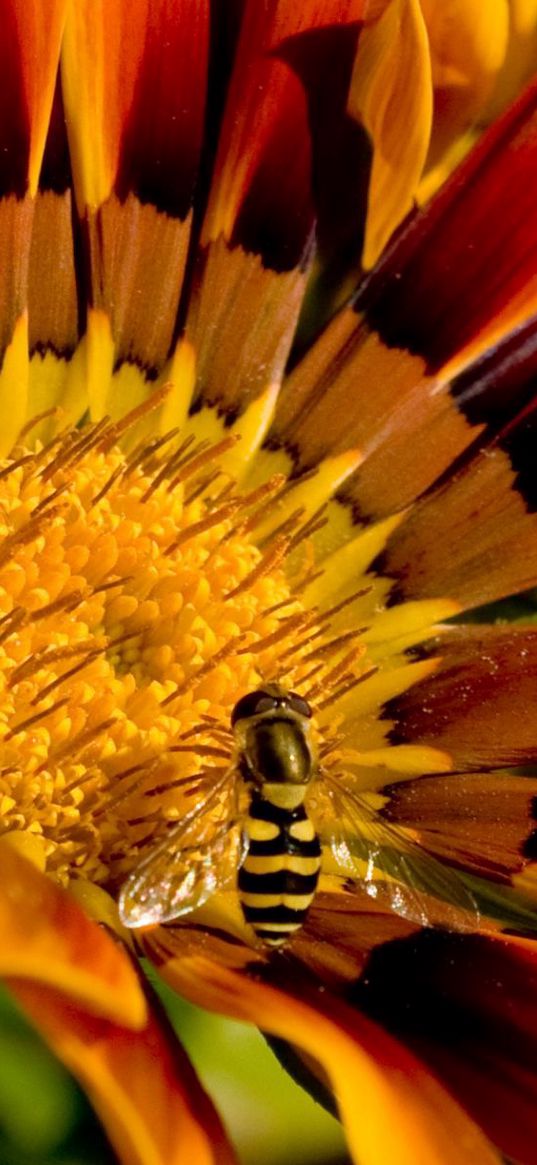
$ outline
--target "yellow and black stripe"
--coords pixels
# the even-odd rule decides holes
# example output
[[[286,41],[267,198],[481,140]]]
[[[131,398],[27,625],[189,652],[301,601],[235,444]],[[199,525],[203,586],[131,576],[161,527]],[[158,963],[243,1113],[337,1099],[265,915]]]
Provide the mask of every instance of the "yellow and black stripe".
[[[321,848],[319,839],[302,803],[290,809],[274,803],[265,795],[254,793],[244,827],[248,842],[247,855],[238,875],[239,896],[245,918],[260,939],[272,947],[283,945],[302,926],[316,891],[321,863]]]

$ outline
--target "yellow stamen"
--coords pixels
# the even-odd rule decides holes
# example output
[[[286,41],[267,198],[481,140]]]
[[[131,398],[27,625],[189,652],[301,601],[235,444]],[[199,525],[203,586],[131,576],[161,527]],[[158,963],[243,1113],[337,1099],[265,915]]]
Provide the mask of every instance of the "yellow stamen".
[[[240,488],[224,467],[235,438],[224,436],[215,444],[173,432],[123,452],[115,442],[165,398],[167,386],[117,424],[105,417],[81,430],[66,430],[45,447],[17,448],[0,466],[0,793],[2,833],[39,839],[39,858],[49,873],[66,885],[76,876],[113,890],[153,844],[224,776],[234,756],[229,714],[239,696],[273,678],[313,702],[323,763],[341,769],[346,745],[339,705],[360,687],[367,714],[376,697],[378,665],[368,658],[363,626],[344,624],[348,608],[372,590],[362,583],[318,610],[301,597],[329,565],[315,562],[313,537],[326,519],[325,503],[288,509],[279,528],[270,528],[269,513],[288,487],[281,474],[249,490]],[[365,741],[368,768],[375,762],[375,750]],[[382,635],[400,630],[389,615]],[[380,773],[385,765],[385,753],[377,746]],[[389,678],[378,691],[392,691]]]

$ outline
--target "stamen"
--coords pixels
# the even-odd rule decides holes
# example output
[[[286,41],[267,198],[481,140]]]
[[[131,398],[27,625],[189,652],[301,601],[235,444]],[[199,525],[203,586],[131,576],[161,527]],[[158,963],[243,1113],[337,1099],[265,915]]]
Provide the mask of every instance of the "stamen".
[[[359,676],[353,675],[343,684],[337,688],[325,699],[317,704],[318,711],[323,711],[329,706],[346,696],[353,689],[369,679],[379,671],[378,666],[373,666]]]
[[[67,659],[80,654],[86,655],[95,650],[95,642],[87,640],[78,644],[57,648],[45,647],[23,661],[12,673],[8,681],[8,686],[12,687],[53,663]]]
[[[234,447],[239,438],[236,436],[230,436],[215,444],[208,447],[185,461],[185,463],[170,481],[168,487],[169,491],[173,490],[181,483],[185,481],[194,474],[209,461],[217,460],[220,456]]]
[[[52,681],[42,689],[38,693],[31,701],[32,705],[39,703],[53,691],[67,680],[71,679],[91,663],[100,653],[100,648],[92,651],[86,651],[85,657],[77,664],[63,673]]]
[[[152,392],[148,398],[129,412],[119,421],[113,423],[110,427],[110,431],[101,447],[102,452],[108,452],[113,446],[118,444],[122,436],[139,421],[158,409],[166,400],[173,388],[172,382],[166,382],[159,388]]]
[[[198,522],[184,528],[178,536],[166,549],[164,553],[168,556],[174,553],[183,545],[205,533],[210,529],[220,524],[225,521],[230,517],[240,508],[240,503],[236,500],[227,503],[214,512]]]
[[[41,422],[50,418],[59,419],[62,414],[61,408],[56,405],[30,418],[22,428],[20,431],[18,439],[20,444],[31,431],[35,427],[41,423]]]
[[[269,677],[302,693],[320,713],[372,673],[362,662],[361,630],[330,622],[369,587],[317,611],[301,600],[306,587],[323,574],[313,539],[328,518],[325,504],[308,516],[301,505],[288,514],[290,491],[307,479],[289,483],[281,473],[243,493],[229,471],[226,456],[238,438],[230,432],[215,443],[172,431],[137,443],[126,457],[114,443],[162,404],[170,389],[165,385],[118,423],[106,417],[81,429],[64,431],[36,453],[21,448],[0,469],[0,506],[6,533],[0,549],[0,664],[5,680],[0,712],[5,734],[0,741],[0,775],[15,803],[2,820],[3,829],[33,829],[47,839],[47,869],[65,884],[75,871],[115,889],[137,861],[200,803],[219,823],[236,746],[229,718],[238,693],[256,688]],[[265,536],[265,521],[285,498],[287,516]],[[320,755],[328,757],[339,737],[330,726],[320,739]]]
[[[333,667],[322,675],[322,678],[311,688],[304,694],[306,699],[310,700],[314,700],[318,692],[335,687],[336,684],[347,671],[349,667],[355,665],[364,653],[364,649],[359,646],[354,648],[349,652]]]
[[[175,471],[179,464],[183,463],[185,453],[190,449],[195,440],[194,434],[190,434],[183,441],[176,450],[171,453],[142,496],[142,502],[147,502],[150,498],[164,481],[169,481],[171,473]]]
[[[92,502],[92,506],[97,506],[99,502],[103,499],[120,478],[124,475],[126,467],[121,463],[110,476],[101,489],[93,499]]]
[[[235,598],[242,593],[253,588],[256,582],[263,576],[277,569],[283,561],[285,557],[288,545],[287,539],[282,538],[277,540],[273,546],[267,551],[261,560],[238,585],[226,594],[227,599]]]
[[[4,743],[9,741],[14,737],[20,734],[36,723],[40,721],[68,703],[68,698],[66,697],[28,718],[12,728],[4,738]]]

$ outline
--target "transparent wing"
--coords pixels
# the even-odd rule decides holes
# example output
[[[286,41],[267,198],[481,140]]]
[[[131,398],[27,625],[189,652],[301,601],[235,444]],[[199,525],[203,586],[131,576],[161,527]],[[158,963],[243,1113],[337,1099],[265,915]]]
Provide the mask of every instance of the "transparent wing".
[[[135,868],[123,885],[118,900],[119,915],[124,926],[132,928],[164,923],[186,914],[203,905],[214,892],[234,876],[244,857],[244,841],[240,824],[237,773],[229,769],[210,790],[199,797],[196,804],[168,834],[166,838],[158,843]]]
[[[480,914],[475,898],[457,871],[445,865],[429,854],[402,829],[383,820],[363,795],[350,791],[339,779],[323,775],[314,787],[311,808],[322,843],[330,848],[339,871],[359,881],[370,897],[377,899],[380,905],[411,921],[423,926],[439,924],[455,930],[474,929],[479,922]]]

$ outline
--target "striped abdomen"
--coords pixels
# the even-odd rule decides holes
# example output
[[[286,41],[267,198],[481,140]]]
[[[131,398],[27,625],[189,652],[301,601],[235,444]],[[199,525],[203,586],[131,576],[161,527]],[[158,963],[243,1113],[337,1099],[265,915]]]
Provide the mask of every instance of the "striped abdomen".
[[[259,794],[254,794],[244,826],[248,844],[247,855],[238,875],[239,896],[245,918],[260,939],[272,946],[283,945],[302,925],[316,890],[321,862],[321,849],[318,837],[302,803],[292,810],[283,808]]]

